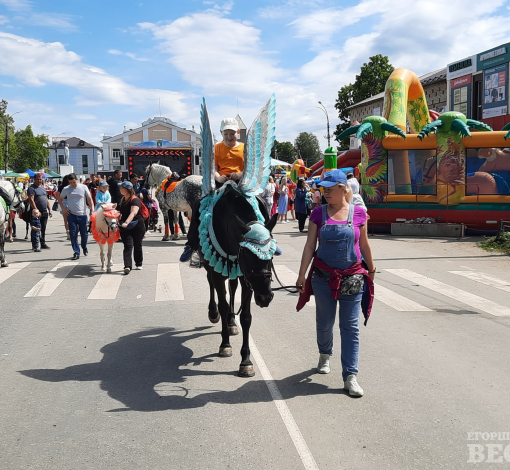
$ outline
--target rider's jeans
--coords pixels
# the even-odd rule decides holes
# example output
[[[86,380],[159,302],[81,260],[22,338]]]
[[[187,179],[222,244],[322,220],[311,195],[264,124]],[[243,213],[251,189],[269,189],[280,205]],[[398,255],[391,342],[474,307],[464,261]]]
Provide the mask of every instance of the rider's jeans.
[[[70,213],[68,216],[68,222],[71,242],[74,253],[78,255],[80,254],[80,246],[78,242],[78,232],[80,233],[81,239],[81,245],[84,250],[87,246],[88,236],[87,217],[86,215],[82,216],[75,215]]]
[[[331,291],[328,285],[328,281],[319,277],[314,274],[312,278],[312,285],[315,298],[316,308],[316,324],[318,349],[321,354],[333,355],[333,329],[336,316],[337,304],[339,307],[339,322],[341,342],[341,352],[342,374],[344,380],[351,374],[357,375],[358,371],[359,341],[359,319],[361,307],[362,292],[354,295],[340,295],[339,299],[333,299],[331,295]]]

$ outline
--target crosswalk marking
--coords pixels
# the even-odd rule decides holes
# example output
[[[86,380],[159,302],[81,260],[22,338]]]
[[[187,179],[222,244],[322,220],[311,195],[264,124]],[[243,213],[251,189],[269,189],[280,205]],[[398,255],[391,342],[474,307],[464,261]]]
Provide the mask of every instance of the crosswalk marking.
[[[415,311],[432,311],[432,310],[388,289],[379,284],[375,284],[375,299],[382,302],[398,311],[404,312]]]
[[[66,261],[67,262],[61,262],[42,278],[24,297],[35,297],[50,296],[69,274],[78,263]]]
[[[471,271],[449,271],[449,273],[465,277],[471,280],[505,291],[510,293],[510,282],[505,281],[497,278],[486,275],[486,274],[475,271],[469,270]]]
[[[19,263],[14,263],[9,265],[9,267],[3,268],[0,271],[0,284],[2,283],[21,270],[26,267],[31,263],[29,262],[23,262]]]
[[[87,299],[94,300],[112,300],[116,299],[117,294],[122,281],[123,277],[120,272],[114,272],[101,275],[95,286],[90,293]]]
[[[169,263],[165,264],[158,264],[157,273],[156,289],[155,300],[156,302],[176,300],[184,300],[184,294],[180,271],[180,267],[178,263]]]
[[[432,290],[437,293],[444,295],[467,305],[478,309],[489,314],[496,316],[510,316],[510,308],[504,306],[463,290],[422,275],[406,269],[386,269],[385,271],[415,283]]]

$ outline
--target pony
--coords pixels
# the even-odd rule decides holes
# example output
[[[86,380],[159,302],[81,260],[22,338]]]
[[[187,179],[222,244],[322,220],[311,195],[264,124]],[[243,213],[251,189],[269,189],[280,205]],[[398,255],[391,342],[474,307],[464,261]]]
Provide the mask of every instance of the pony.
[[[101,270],[105,272],[105,246],[108,245],[107,252],[106,269],[107,273],[111,273],[111,268],[113,264],[112,257],[114,243],[119,240],[120,234],[118,227],[120,216],[120,212],[116,210],[117,204],[105,203],[101,203],[97,211],[94,212],[91,217],[91,230],[94,240],[98,243],[100,248]]]
[[[272,258],[277,247],[271,233],[278,219],[276,214],[269,220],[264,204],[255,197],[264,190],[268,182],[271,150],[274,142],[275,100],[273,95],[263,108],[248,131],[244,151],[244,168],[238,183],[227,181],[220,189],[216,190],[214,147],[207,109],[204,99],[201,109],[202,173],[202,199],[197,210],[193,211],[192,227],[198,227],[198,246],[191,246],[197,249],[205,267],[210,288],[209,320],[215,324],[221,318],[221,341],[219,349],[219,357],[232,357],[232,348],[229,335],[237,333],[234,318],[233,302],[238,279],[241,285],[241,307],[239,311],[243,337],[241,351],[241,361],[238,373],[242,378],[256,375],[250,358],[249,335],[252,320],[251,301],[253,295],[256,305],[262,308],[268,307],[272,300],[271,277]],[[228,278],[230,287],[230,304],[226,298],[225,282]],[[191,225],[188,242],[195,245]],[[218,298],[217,309],[214,300],[214,291]]]
[[[145,186],[148,190],[153,184],[159,186],[156,195],[157,199],[164,218],[165,232],[162,241],[166,241],[170,240],[169,218],[170,211],[174,211],[174,215],[173,220],[178,221],[177,213],[178,211],[191,213],[193,207],[200,198],[201,194],[202,176],[191,175],[179,181],[180,178],[178,174],[172,173],[171,169],[163,165],[151,163],[146,169],[146,179]],[[171,192],[165,192],[165,181],[170,181],[170,184],[175,183],[174,188]]]
[[[8,267],[8,264],[5,258],[5,233],[8,226],[10,214],[10,206],[12,206],[16,212],[20,211],[23,204],[22,192],[12,181],[0,181],[0,267]]]

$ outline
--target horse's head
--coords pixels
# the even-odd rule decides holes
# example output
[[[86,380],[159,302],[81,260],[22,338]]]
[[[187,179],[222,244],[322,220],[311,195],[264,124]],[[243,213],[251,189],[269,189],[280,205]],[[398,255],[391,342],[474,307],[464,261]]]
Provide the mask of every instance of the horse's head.
[[[116,210],[117,204],[105,203],[99,204],[103,210],[103,214],[104,220],[107,226],[109,231],[117,232],[118,228],[120,216],[120,212]]]
[[[146,168],[145,175],[146,173],[145,183],[144,185],[146,189],[150,189],[151,186],[159,183],[156,178],[153,172],[153,170],[157,170],[156,166],[159,166],[159,160],[156,164],[150,163]]]
[[[245,280],[254,293],[254,297],[256,304],[260,307],[267,307],[273,299],[273,293],[271,289],[271,272],[272,258],[276,248],[276,242],[272,237],[271,232],[276,223],[277,217],[275,214],[265,225],[259,222],[254,222],[246,224],[236,216],[235,227],[239,241],[238,261]]]

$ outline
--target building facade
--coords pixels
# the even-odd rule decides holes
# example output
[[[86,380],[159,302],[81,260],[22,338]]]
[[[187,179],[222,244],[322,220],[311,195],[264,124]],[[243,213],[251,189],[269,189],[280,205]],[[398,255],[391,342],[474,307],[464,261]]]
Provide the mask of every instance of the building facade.
[[[194,173],[198,173],[197,169],[199,165],[199,155],[201,147],[200,136],[193,128],[191,130],[177,126],[175,122],[165,117],[154,117],[144,121],[140,127],[133,129],[124,128],[122,133],[112,136],[104,136],[101,142],[103,146],[103,169],[107,171],[112,171],[118,169],[128,171],[127,149],[143,142],[163,140],[184,144],[191,146],[194,152]]]
[[[60,165],[68,164],[74,166],[74,172],[78,175],[84,175],[95,174],[102,169],[103,164],[102,159],[102,152],[100,148],[77,137],[61,138],[53,138],[50,149],[50,153],[48,165],[49,169],[60,174]]]

